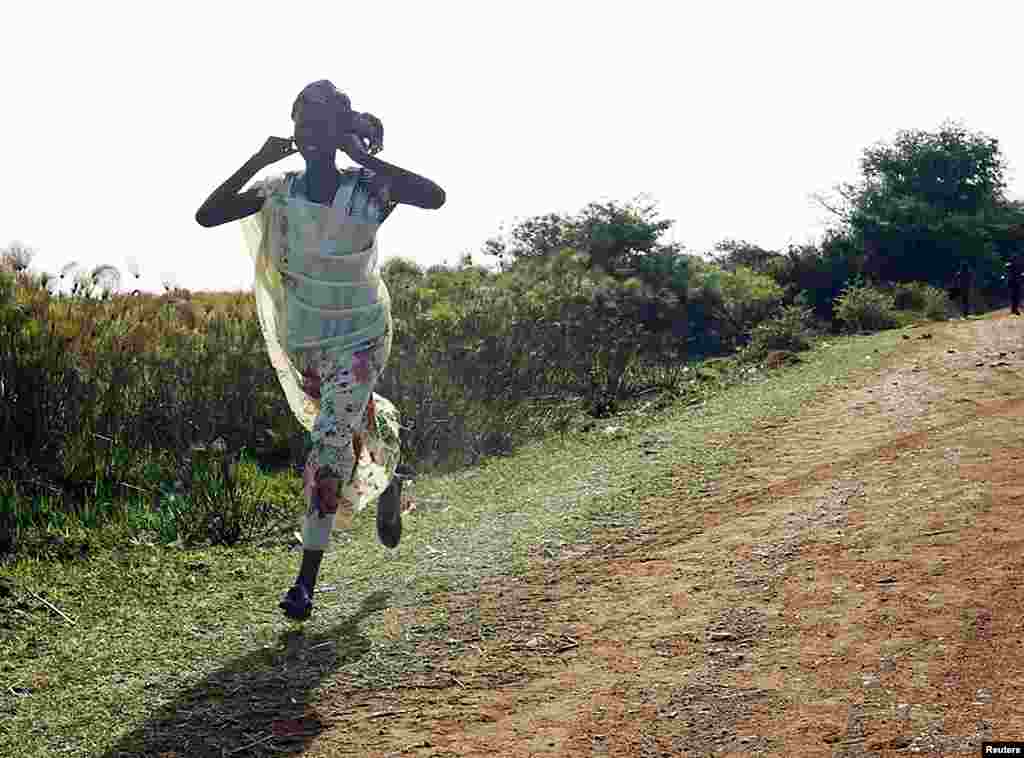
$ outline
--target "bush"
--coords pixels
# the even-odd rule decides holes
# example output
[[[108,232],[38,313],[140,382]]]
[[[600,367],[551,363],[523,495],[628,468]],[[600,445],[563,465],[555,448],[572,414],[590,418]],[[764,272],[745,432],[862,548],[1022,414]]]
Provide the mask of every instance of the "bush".
[[[923,292],[923,304],[922,311],[926,318],[933,320],[947,320],[953,311],[954,306],[946,291],[932,286],[926,286]]]
[[[229,451],[221,447],[223,441],[219,440],[209,446],[197,445],[191,449],[189,457],[175,462],[181,480],[176,483],[178,491],[164,489],[157,501],[157,520],[162,522],[158,530],[164,538],[177,539],[184,545],[204,544],[233,546],[241,542],[248,542],[269,534],[272,527],[288,516],[288,509],[275,504],[270,499],[269,480],[261,475],[257,466],[250,460],[245,460],[239,451]]]
[[[871,332],[895,327],[899,325],[894,296],[868,285],[853,283],[844,288],[836,303],[835,312],[836,318],[852,331],[863,332]]]
[[[63,439],[74,433],[79,426],[76,406],[89,391],[74,363],[66,341],[49,324],[35,319],[32,305],[16,296],[16,283],[14,275],[0,272],[0,460],[16,469],[22,469],[29,463],[62,461]]]
[[[947,292],[922,282],[897,283],[891,291],[896,309],[901,312],[918,314],[930,320],[946,320],[953,310],[953,304]]]
[[[860,269],[860,254],[857,244],[841,232],[829,232],[819,244],[791,245],[782,257],[770,259],[767,265],[768,272],[787,292],[786,302],[790,302],[802,294],[819,319],[828,320],[832,318],[835,303],[845,286]]]
[[[783,350],[796,352],[808,349],[817,330],[812,309],[797,305],[783,307],[779,314],[755,326],[751,333],[751,340],[744,349],[744,358],[761,359],[771,351]]]
[[[783,303],[784,291],[770,276],[758,273],[744,266],[738,266],[733,271],[722,270],[718,266],[704,261],[694,260],[688,301],[690,319],[694,326],[690,336],[695,353],[708,354],[717,350],[729,350],[742,343],[755,325],[766,320]]]
[[[917,312],[932,320],[945,320],[953,310],[953,304],[946,291],[921,282],[898,283],[893,290],[895,306],[898,310],[908,310]]]
[[[929,286],[921,282],[906,282],[896,284],[893,288],[892,292],[896,309],[901,310],[909,310],[923,312],[926,304],[926,291]]]

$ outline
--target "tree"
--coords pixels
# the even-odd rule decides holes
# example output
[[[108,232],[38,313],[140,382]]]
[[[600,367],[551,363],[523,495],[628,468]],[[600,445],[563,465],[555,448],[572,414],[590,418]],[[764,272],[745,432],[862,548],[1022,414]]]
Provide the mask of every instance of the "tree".
[[[596,318],[620,335],[615,341],[623,349],[615,351],[610,366],[627,366],[636,356],[634,348],[639,344],[641,353],[658,355],[679,347],[688,331],[686,303],[689,277],[689,256],[683,255],[678,244],[660,242],[661,236],[673,225],[673,221],[659,218],[655,204],[643,202],[639,197],[628,203],[591,203],[575,215],[547,214],[517,223],[506,236],[489,239],[484,246],[483,254],[500,258],[505,270],[534,270],[533,264],[550,262],[560,266],[571,260],[580,262],[584,270],[603,283],[586,296],[594,299],[581,311],[592,324]]]
[[[381,265],[381,273],[390,286],[413,286],[424,278],[425,273],[422,267],[411,259],[396,256],[389,259]]]
[[[863,251],[863,274],[878,281],[928,281],[942,287],[963,260],[971,262],[979,276],[979,285],[992,281],[998,266],[998,243],[1024,221],[1022,210],[1006,200],[1005,161],[1000,152],[998,140],[955,123],[945,123],[936,131],[909,130],[899,132],[892,143],[879,143],[866,149],[861,160],[862,179],[858,183],[839,185],[840,203],[820,202],[840,219],[845,237]]]
[[[632,266],[638,258],[651,253],[680,249],[677,245],[660,243],[659,238],[674,224],[672,220],[658,219],[654,204],[641,204],[639,197],[624,205],[616,202],[592,203],[573,216],[554,213],[534,217],[516,224],[505,238],[498,237],[485,241],[483,254],[514,262],[526,258],[546,258],[567,248],[588,255],[591,267],[600,267],[607,273],[613,273],[618,267]]]
[[[767,250],[751,242],[729,239],[725,239],[715,244],[712,260],[723,269],[733,272],[737,267],[744,266],[760,273],[768,273],[771,269],[773,263],[782,257],[778,252]]]
[[[999,151],[998,140],[979,133],[970,133],[961,125],[947,123],[937,132],[914,130],[900,132],[892,145],[880,143],[865,150],[861,163],[862,172],[869,185],[893,197],[913,197],[948,215],[975,214],[998,207],[1005,202],[1005,161]]]

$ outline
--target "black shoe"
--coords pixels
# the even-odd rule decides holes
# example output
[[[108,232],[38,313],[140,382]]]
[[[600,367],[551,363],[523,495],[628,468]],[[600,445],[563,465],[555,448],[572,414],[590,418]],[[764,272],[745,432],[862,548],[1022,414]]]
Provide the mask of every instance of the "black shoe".
[[[291,588],[286,594],[279,606],[285,613],[288,618],[299,621],[304,621],[310,619],[312,608],[312,600],[307,589],[300,582]]]
[[[377,531],[380,542],[390,548],[395,548],[399,543],[402,531],[401,512],[401,478],[396,475],[380,497],[377,504]]]

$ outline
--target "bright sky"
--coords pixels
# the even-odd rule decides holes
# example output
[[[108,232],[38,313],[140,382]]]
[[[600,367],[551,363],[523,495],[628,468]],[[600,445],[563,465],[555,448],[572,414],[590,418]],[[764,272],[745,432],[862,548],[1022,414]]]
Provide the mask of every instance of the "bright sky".
[[[999,139],[1010,166],[1010,197],[1024,196],[1020,77],[1024,6],[1004,0],[955,3],[940,0],[670,3],[663,0],[479,3],[463,1],[351,3],[289,2],[66,3],[14,2],[5,12],[0,210],[0,247],[16,239],[38,250],[33,269],[55,271],[73,260],[87,267],[138,260],[143,290],[160,291],[163,273],[192,290],[249,289],[253,276],[238,222],[204,230],[193,219],[199,205],[272,135],[291,136],[291,102],[306,83],[326,77],[385,124],[385,149],[378,157],[436,181],[448,194],[442,210],[399,207],[378,232],[382,258],[403,255],[425,265],[458,259],[516,221],[551,212],[575,213],[591,201],[625,201],[646,192],[675,227],[666,237],[700,253],[722,238],[745,239],[773,249],[818,237],[828,216],[809,196],[855,178],[862,149],[905,128],[935,129],[948,117]],[[257,175],[304,167],[296,154]]]

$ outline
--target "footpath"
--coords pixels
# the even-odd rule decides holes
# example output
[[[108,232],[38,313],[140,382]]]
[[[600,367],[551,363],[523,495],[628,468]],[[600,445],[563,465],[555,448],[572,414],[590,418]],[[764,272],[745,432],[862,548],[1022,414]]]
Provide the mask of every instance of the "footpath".
[[[1002,311],[980,318],[907,329],[906,348],[868,377],[810,403],[797,417],[729,439],[740,458],[699,500],[683,495],[686,467],[672,471],[681,488],[643,504],[643,526],[552,560],[538,559],[525,577],[492,579],[477,595],[445,595],[460,653],[451,655],[442,643],[423,651],[445,675],[394,690],[332,696],[314,705],[328,726],[307,747],[307,756],[558,756],[814,756],[979,755],[980,741],[1024,739],[1024,323]],[[453,621],[471,615],[478,621],[461,629]]]

